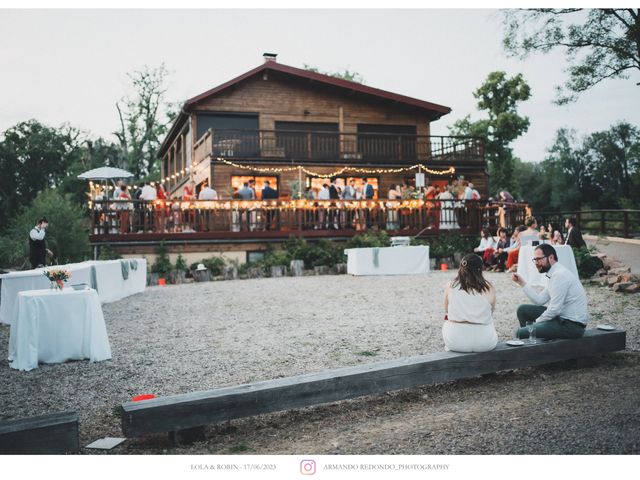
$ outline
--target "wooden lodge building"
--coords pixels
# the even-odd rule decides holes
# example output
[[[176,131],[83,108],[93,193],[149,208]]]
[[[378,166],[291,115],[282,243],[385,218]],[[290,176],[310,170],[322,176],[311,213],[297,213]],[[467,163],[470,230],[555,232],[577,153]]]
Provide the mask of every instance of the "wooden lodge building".
[[[191,178],[198,184],[207,180],[222,198],[228,198],[250,178],[255,179],[258,199],[264,180],[268,180],[284,199],[293,195],[292,186],[300,181],[317,192],[327,180],[319,176],[335,172],[340,187],[350,178],[368,178],[376,193],[376,198],[385,198],[391,184],[414,184],[419,168],[393,173],[360,173],[356,171],[339,171],[344,167],[379,170],[394,169],[421,164],[432,170],[426,174],[432,184],[443,186],[460,176],[473,182],[484,198],[488,195],[486,165],[480,140],[470,138],[430,136],[430,124],[452,110],[448,107],[373,88],[362,84],[280,64],[274,54],[265,54],[263,64],[223,84],[186,101],[181,112],[161,146],[162,178],[172,196],[180,196],[185,183]],[[302,179],[299,170],[277,171],[283,167],[304,166]]]
[[[161,178],[170,199],[160,206],[137,204],[124,225],[112,204],[96,205],[91,243],[97,247],[106,244],[123,254],[151,255],[162,240],[173,253],[180,252],[192,262],[222,251],[242,262],[251,258],[251,252],[264,251],[269,243],[286,241],[291,235],[300,235],[308,239],[321,238],[346,239],[368,228],[386,229],[393,235],[438,234],[440,228],[458,229],[464,233],[478,233],[479,221],[463,221],[456,210],[456,226],[443,227],[431,203],[424,200],[387,201],[389,188],[397,184],[415,185],[418,172],[426,175],[426,183],[441,188],[460,178],[471,181],[484,199],[488,198],[488,178],[482,140],[476,138],[431,136],[431,123],[452,111],[449,107],[374,88],[358,83],[277,63],[275,54],[264,54],[264,64],[186,101],[160,148]],[[331,176],[341,189],[353,179],[359,187],[365,177],[374,190],[374,198],[349,201],[318,202],[317,193]],[[198,191],[206,181],[218,193],[218,200],[206,202],[183,202],[184,188],[193,180]],[[255,180],[255,202],[238,199],[238,192],[248,180]],[[277,191],[277,199],[264,201],[260,193],[266,181]],[[445,208],[447,202],[438,202],[438,208]]]

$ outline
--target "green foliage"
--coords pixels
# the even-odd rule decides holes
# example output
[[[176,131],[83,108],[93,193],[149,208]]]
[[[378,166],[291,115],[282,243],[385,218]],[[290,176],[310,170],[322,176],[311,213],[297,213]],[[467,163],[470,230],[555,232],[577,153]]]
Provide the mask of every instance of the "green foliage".
[[[28,262],[28,234],[40,217],[47,217],[49,224],[45,238],[47,246],[53,253],[53,263],[62,264],[86,260],[90,252],[88,236],[89,222],[84,212],[70,201],[69,197],[61,195],[56,189],[46,189],[33,200],[30,206],[21,210],[10,222],[3,235],[0,239],[0,266],[21,266]]]
[[[172,111],[175,107],[165,102],[167,69],[162,63],[159,67],[151,69],[146,66],[140,71],[136,71],[128,75],[131,81],[135,94],[133,98],[123,98],[120,103],[116,103],[120,121],[120,129],[115,134],[118,139],[126,161],[125,168],[133,173],[137,179],[147,175],[157,173],[159,169],[159,164],[157,160],[158,152],[161,142],[175,116]]]
[[[586,11],[570,9],[548,9],[504,10],[504,20],[506,31],[503,42],[506,50],[510,55],[524,58],[530,54],[538,52],[547,53],[554,49],[563,50],[569,65],[567,69],[569,77],[563,88],[557,86],[558,96],[555,103],[564,104],[575,100],[579,94],[591,88],[603,80],[629,77],[629,73],[633,71],[637,74],[640,69],[640,11],[636,9],[590,9]]]
[[[99,251],[98,260],[111,260],[120,259],[123,257],[119,253],[114,250],[108,245],[104,245],[99,247]]]
[[[321,71],[316,67],[307,64],[303,64],[303,69],[313,72],[331,76],[345,80],[362,84],[366,83],[363,77],[357,72],[351,71],[347,68],[341,71],[331,72],[325,72]]]
[[[289,266],[292,259],[291,254],[285,250],[277,250],[268,252],[260,263],[267,269],[273,266]]]
[[[455,122],[449,130],[452,135],[481,137],[485,139],[485,152],[489,165],[491,182],[495,189],[503,189],[512,190],[513,186],[512,180],[515,160],[509,144],[529,129],[529,118],[518,115],[517,110],[518,103],[529,99],[531,94],[529,86],[521,74],[508,79],[505,72],[498,71],[490,73],[485,81],[473,94],[478,101],[477,108],[486,111],[488,118],[472,122],[469,115],[462,119]]]
[[[223,274],[226,263],[223,257],[219,256],[213,256],[207,259],[203,259],[201,263],[203,263],[209,270],[213,276],[219,276]]]
[[[162,241],[156,249],[157,256],[151,268],[151,272],[158,273],[160,277],[165,277],[172,271],[173,267],[170,260],[166,247]]]
[[[588,278],[593,276],[599,269],[603,268],[603,263],[601,259],[592,255],[597,250],[592,246],[588,248],[573,249],[574,254],[580,278]]]
[[[71,127],[52,128],[42,124],[35,120],[29,120],[18,124],[4,131],[0,146],[0,235],[8,223],[8,219],[22,207],[27,206],[45,189],[59,187],[66,181],[71,166],[79,161],[81,154],[80,144],[78,140],[81,132]]]
[[[285,246],[285,251],[289,260],[302,260],[307,269],[317,266],[333,266],[337,263],[341,263],[345,261],[342,246],[335,244],[328,240],[323,239],[313,245],[300,237],[290,237]]]
[[[570,211],[585,208],[636,208],[640,201],[640,130],[625,122],[619,122],[606,131],[593,133],[578,140],[574,131],[566,129],[560,129],[546,159],[541,163],[528,166],[517,164],[515,174],[516,192],[521,192],[534,210],[539,212]]]
[[[478,244],[475,238],[463,236],[453,233],[447,233],[431,239],[431,238],[424,240],[413,240],[411,245],[429,245],[429,256],[436,259],[453,257],[455,253],[465,254],[473,251],[473,248]]]
[[[357,248],[388,247],[391,243],[386,231],[382,230],[377,232],[368,232],[356,235],[346,242],[346,249]]]
[[[182,256],[181,254],[178,254],[175,265],[175,269],[178,271],[182,271],[186,272],[188,270],[186,262]]]

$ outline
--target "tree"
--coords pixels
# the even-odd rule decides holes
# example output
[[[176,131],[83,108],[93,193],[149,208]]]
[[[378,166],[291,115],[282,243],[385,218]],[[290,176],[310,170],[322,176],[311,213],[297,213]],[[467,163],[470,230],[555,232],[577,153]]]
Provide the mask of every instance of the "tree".
[[[547,53],[554,49],[563,49],[568,63],[568,79],[563,87],[556,87],[558,92],[556,103],[563,104],[576,100],[579,94],[610,78],[628,78],[631,72],[640,73],[640,9],[592,9],[585,12],[580,9],[550,9],[506,10],[504,16],[506,31],[503,43],[508,54],[524,58],[535,52]]]
[[[511,189],[513,184],[514,157],[509,144],[527,130],[529,126],[529,118],[517,115],[517,104],[530,98],[530,88],[520,73],[513,78],[507,78],[505,72],[491,72],[483,84],[473,94],[478,101],[478,109],[487,111],[488,118],[472,122],[469,115],[457,121],[449,129],[452,135],[481,137],[485,139],[485,153],[489,164],[491,181],[494,189]]]
[[[9,224],[4,234],[0,239],[0,266],[19,266],[24,265],[28,258],[28,235],[38,218],[44,216],[50,221],[46,236],[47,246],[54,254],[54,261],[60,264],[85,260],[90,252],[88,236],[89,221],[82,209],[67,196],[63,195],[55,189],[47,189],[40,193],[28,207],[22,208]]]
[[[68,175],[70,166],[79,161],[82,155],[81,140],[81,132],[75,128],[65,125],[57,129],[42,124],[35,120],[28,120],[6,130],[0,143],[0,214],[0,232],[6,227],[8,219],[18,211],[21,206],[26,206],[42,191],[48,187],[60,187]]]
[[[303,64],[305,70],[311,71],[313,72],[331,76],[345,80],[354,82],[364,84],[366,83],[363,77],[357,72],[351,71],[347,68],[342,71],[330,72],[325,72],[321,71],[316,67],[307,64]]]
[[[165,82],[168,72],[163,64],[157,68],[151,69],[145,66],[143,70],[128,75],[131,80],[135,93],[134,98],[123,98],[121,102],[116,104],[120,121],[120,130],[114,133],[119,141],[125,165],[118,165],[132,172],[138,178],[159,172],[159,163],[157,157],[162,138],[167,131],[169,126],[176,117],[173,106],[164,100],[166,92]]]

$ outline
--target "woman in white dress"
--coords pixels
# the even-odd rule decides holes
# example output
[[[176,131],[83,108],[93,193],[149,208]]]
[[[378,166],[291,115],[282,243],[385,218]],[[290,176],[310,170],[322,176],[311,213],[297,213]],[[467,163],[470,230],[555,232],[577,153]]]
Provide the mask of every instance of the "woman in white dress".
[[[458,229],[460,228],[456,219],[455,207],[456,205],[455,198],[451,192],[450,187],[446,187],[437,197],[440,201],[440,214],[439,229]]]
[[[445,350],[459,352],[481,352],[493,350],[498,340],[492,316],[496,300],[496,293],[494,288],[483,276],[483,261],[478,255],[470,254],[463,258],[456,278],[446,286],[444,299],[446,315],[442,331],[445,346]]]

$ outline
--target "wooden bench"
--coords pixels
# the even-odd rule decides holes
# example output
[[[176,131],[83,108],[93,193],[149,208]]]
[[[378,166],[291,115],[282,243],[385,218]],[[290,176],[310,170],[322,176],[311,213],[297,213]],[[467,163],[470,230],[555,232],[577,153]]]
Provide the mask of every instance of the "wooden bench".
[[[149,433],[172,432],[172,438],[176,440],[175,432],[183,431],[204,433],[205,425],[232,419],[314,405],[419,386],[439,383],[501,371],[534,366],[623,350],[626,342],[626,331],[587,330],[582,338],[575,340],[557,340],[515,347],[500,343],[495,350],[483,353],[461,353],[445,352],[367,364],[322,372],[197,392],[157,398],[141,402],[127,402],[122,405],[122,429],[125,436],[134,437]]]
[[[0,454],[54,454],[75,453],[79,452],[78,418],[75,412],[64,412],[4,422],[0,422]]]

